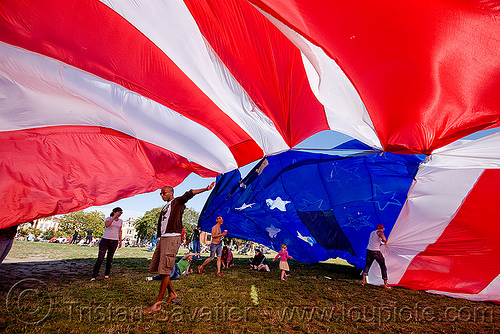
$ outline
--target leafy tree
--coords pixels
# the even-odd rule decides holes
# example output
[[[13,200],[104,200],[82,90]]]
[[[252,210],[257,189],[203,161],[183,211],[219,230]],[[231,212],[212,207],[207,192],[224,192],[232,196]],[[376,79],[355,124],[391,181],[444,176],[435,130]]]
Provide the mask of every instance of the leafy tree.
[[[43,233],[42,230],[34,228],[33,226],[34,226],[33,222],[28,222],[19,225],[17,233],[18,236],[23,236],[23,237],[27,236],[31,233],[32,234],[36,237],[40,236]]]
[[[67,236],[67,235],[64,231],[58,230],[57,230],[54,228],[50,228],[43,232],[42,237],[43,239],[48,240],[52,239],[54,237]]]
[[[143,216],[135,220],[134,224],[137,232],[138,238],[141,240],[150,240],[152,236],[156,233],[157,229],[157,224],[160,213],[162,208],[158,207],[146,212]],[[191,208],[186,208],[183,215],[183,226],[186,233],[186,237],[190,237],[192,233],[194,228],[198,224],[199,213]]]
[[[85,238],[87,230],[93,230],[93,236],[97,237],[101,237],[104,232],[104,224],[105,216],[102,212],[98,211],[87,212],[79,211],[63,215],[60,219],[59,229],[64,232],[68,236],[73,234],[76,228],[80,229],[79,235]]]
[[[54,228],[49,228],[44,232],[42,236],[44,240],[49,240],[54,237],[56,237],[56,232]]]
[[[17,236],[22,236],[24,237],[28,235],[28,229],[31,227],[31,223],[24,223],[19,225],[17,233]]]
[[[158,207],[146,212],[143,216],[135,220],[134,224],[137,232],[137,236],[139,240],[150,240],[152,236],[156,233],[157,225],[158,218],[162,208]]]
[[[186,208],[183,215],[183,226],[185,230],[186,235],[186,239],[191,240],[191,236],[194,230],[198,224],[199,217],[199,213],[193,209],[191,208]]]
[[[34,235],[36,237],[38,237],[43,233],[42,230],[34,228],[31,226],[27,227],[23,227],[20,231],[19,229],[18,234],[20,236],[26,236],[30,234],[30,233]]]

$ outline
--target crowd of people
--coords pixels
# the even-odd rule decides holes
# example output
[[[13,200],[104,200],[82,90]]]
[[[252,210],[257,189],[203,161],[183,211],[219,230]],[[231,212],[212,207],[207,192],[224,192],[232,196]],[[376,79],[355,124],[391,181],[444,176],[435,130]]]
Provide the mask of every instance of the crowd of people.
[[[93,230],[87,231],[87,237],[81,238],[77,228],[72,236],[64,236],[62,235],[58,236],[46,237],[44,233],[37,236],[32,232],[28,232],[27,234],[22,234],[18,233],[15,237],[14,240],[18,241],[33,242],[62,243],[60,244],[76,244],[80,246],[97,246],[101,238],[92,237]]]
[[[183,275],[189,275],[194,271],[191,267],[191,261],[195,258],[200,259],[201,247],[199,236],[201,229],[199,225],[194,231],[191,252],[184,256],[179,262],[175,264],[175,259],[183,238],[182,217],[185,207],[185,203],[196,194],[212,189],[214,183],[203,189],[191,190],[180,197],[173,197],[174,191],[172,187],[164,187],[160,193],[165,204],[158,219],[157,234],[158,238],[149,271],[158,272],[158,276],[146,278],[149,280],[161,280],[160,290],[156,302],[144,311],[148,313],[160,311],[163,305],[179,302],[178,296],[173,287],[172,281]],[[219,216],[211,230],[210,254],[197,269],[198,275],[203,275],[206,266],[216,259],[217,277],[225,277],[221,269],[228,269],[234,266],[232,250],[227,246],[222,244],[222,239],[229,231],[221,229],[225,219]],[[383,256],[380,251],[380,244],[387,242],[383,230],[383,226],[379,225],[371,235],[367,249],[366,266],[362,273],[363,277],[361,284],[365,284],[366,276],[373,262],[377,261],[381,268],[386,289],[391,289],[387,282],[387,272]],[[288,246],[283,242],[280,250],[273,260],[279,259],[280,279],[285,280],[289,277],[290,268],[287,260],[292,258],[288,252]],[[249,259],[250,270],[263,271],[270,271],[264,252],[259,248],[255,248],[253,258]],[[247,243],[238,253],[245,252],[245,254],[251,249]],[[164,304],[163,297],[168,291],[168,296]]]
[[[147,277],[146,281],[161,280],[157,301],[144,311],[148,313],[160,311],[163,305],[179,302],[178,295],[173,288],[172,281],[191,274],[196,271],[190,266],[193,259],[202,260],[203,244],[199,241],[202,230],[201,226],[197,226],[193,231],[190,244],[190,252],[176,263],[175,261],[181,244],[187,245],[185,231],[182,226],[182,217],[187,202],[197,194],[210,190],[214,187],[215,182],[205,188],[188,191],[179,197],[174,197],[174,188],[169,186],[163,187],[160,194],[165,204],[162,208],[157,223],[157,231],[151,240],[149,251],[154,251],[149,270],[159,275]],[[249,259],[249,269],[257,271],[271,271],[265,255],[265,248],[257,248],[254,243],[236,244],[233,249],[227,245],[223,245],[222,239],[229,232],[221,228],[224,222],[223,218],[219,216],[211,230],[210,255],[195,269],[199,275],[203,275],[205,267],[216,258],[217,277],[225,277],[221,270],[234,267],[233,258],[233,251],[243,254],[247,254],[253,250],[253,257]],[[105,221],[105,231],[98,243],[99,249],[98,256],[93,268],[90,281],[94,282],[98,278],[101,266],[106,255],[104,278],[109,280],[115,251],[123,245],[122,230],[123,222],[120,218],[124,211],[119,207],[115,207]],[[367,275],[373,261],[377,261],[381,269],[385,288],[391,288],[387,283],[387,271],[384,258],[380,250],[380,243],[386,243],[383,225],[378,225],[376,230],[371,234],[367,249],[366,265],[362,273],[361,285],[365,285]],[[273,262],[279,259],[280,279],[284,280],[290,276],[288,259],[292,258],[288,253],[288,246],[283,242],[280,252],[274,257]],[[0,254],[4,259],[12,244],[13,237],[9,230],[4,229],[5,233],[0,234]],[[92,244],[96,242],[92,236],[92,231],[87,231],[87,238],[78,240],[80,231],[76,230],[73,237],[59,242]],[[28,235],[27,240],[33,239],[32,235]],[[167,293],[166,302],[162,301]]]

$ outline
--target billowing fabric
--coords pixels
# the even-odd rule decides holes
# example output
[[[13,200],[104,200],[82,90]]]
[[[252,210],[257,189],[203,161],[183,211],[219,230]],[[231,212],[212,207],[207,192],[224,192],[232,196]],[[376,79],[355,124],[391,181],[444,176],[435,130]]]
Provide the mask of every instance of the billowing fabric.
[[[366,107],[365,115],[357,108],[350,106],[344,116],[349,118],[349,124],[366,124],[365,130],[372,126],[384,150],[393,152],[430,154],[434,150],[473,132],[492,126],[498,128],[500,117],[500,40],[492,36],[500,36],[500,2],[475,0],[463,2],[440,0],[416,0],[397,2],[390,0],[367,1],[249,0],[275,21],[280,28],[303,52],[309,80],[318,98],[330,112],[338,116],[343,105],[337,95],[347,96],[346,92],[339,93],[337,88],[339,68],[346,74]],[[350,135],[365,142],[359,135],[351,131]],[[363,138],[369,138],[365,131]]]
[[[200,222],[206,231],[219,215],[224,218],[224,227],[230,236],[258,242],[279,251],[283,242],[287,244],[290,255],[297,260],[310,263],[338,257],[344,258],[359,268],[364,267],[368,237],[378,224],[383,223],[389,234],[406,200],[406,197],[423,156],[372,153],[349,157],[294,151],[289,151],[264,159],[242,180],[238,170],[219,177],[200,217]]]
[[[500,136],[495,135],[468,143],[456,140],[480,130],[500,126],[500,34],[499,1],[461,1],[429,0],[400,2],[381,0],[367,2],[291,0],[1,0],[0,9],[0,228],[105,203],[180,183],[191,173],[210,178],[226,172],[219,182],[227,182],[228,173],[251,162],[287,151],[319,131],[335,130],[359,140],[372,149],[385,152],[383,164],[422,159],[409,154],[429,154],[410,188],[406,181],[390,190],[402,197],[384,206],[382,223],[391,231],[388,260],[405,269],[393,275],[401,285],[483,300],[498,299],[499,277],[494,265],[488,273],[461,272],[442,250],[460,253],[462,245],[478,245],[476,263],[491,261],[497,250],[486,241],[495,231],[488,230],[486,237],[476,235],[465,221],[480,221],[494,230],[500,219],[483,206],[478,220],[467,215],[486,198],[497,198],[497,187],[489,193],[486,184],[496,182]],[[317,253],[303,255],[305,262],[343,254],[354,262],[364,241],[342,240],[334,252],[332,242],[338,231],[335,221],[342,218],[340,207],[333,207],[335,214],[321,217],[322,234],[309,225],[302,238],[315,234]],[[415,245],[403,243],[417,229],[432,233]],[[273,210],[283,207],[288,199],[271,198]],[[459,278],[455,288],[444,282],[447,273]],[[368,177],[375,165],[365,164],[360,179]],[[240,230],[247,235],[259,232],[250,225]],[[373,209],[370,219],[381,209],[371,197]],[[397,202],[404,207],[384,215]],[[302,203],[304,212],[312,212],[311,204]],[[408,154],[404,159],[389,153]],[[333,183],[344,183],[342,174]],[[390,167],[386,175],[396,177]]]
[[[121,198],[158,189],[167,184],[175,186],[192,172],[208,178],[232,170],[270,154],[286,150],[315,133],[328,128],[324,109],[310,89],[300,52],[284,35],[250,4],[240,1],[108,1],[8,0],[0,2],[0,176],[0,195],[4,205],[0,213],[0,227],[115,201]]]
[[[398,285],[471,300],[483,300],[500,302],[500,247],[497,239],[500,234],[500,218],[497,208],[500,201],[500,171],[497,166],[500,159],[500,151],[495,141],[499,132],[473,141],[460,141],[438,150],[420,166],[413,185],[410,189],[407,200],[389,236],[387,245],[381,246],[389,272],[389,283]],[[381,284],[380,270],[375,264],[370,271],[369,281],[375,284]],[[469,156],[462,155],[467,152],[475,152]]]
[[[500,247],[498,241],[500,230],[497,206],[500,201],[500,170],[492,168],[486,156],[491,152],[490,159],[500,159],[500,153],[492,143],[497,133],[478,140],[458,142],[423,160],[423,156],[391,154],[371,154],[340,157],[292,151],[266,158],[242,180],[237,170],[219,177],[217,185],[205,207],[200,221],[208,227],[218,215],[224,216],[229,235],[262,243],[278,251],[282,242],[287,243],[290,254],[299,261],[314,262],[336,257],[344,258],[360,269],[364,267],[366,251],[370,235],[378,223],[384,224],[388,242],[380,247],[387,263],[389,284],[462,298],[500,302]],[[483,169],[479,158],[469,158],[460,166],[454,162],[460,153],[469,150],[483,153]],[[379,266],[375,262],[369,271],[368,282],[372,284],[383,284]],[[450,157],[450,164],[444,164],[445,157]],[[357,145],[341,145],[347,148]]]
[[[158,189],[165,184],[177,185],[191,172],[208,177],[232,170],[268,155],[285,151],[319,131],[331,129],[345,133],[375,148],[395,152],[431,153],[435,149],[482,128],[498,126],[500,42],[494,37],[500,34],[495,3],[484,2],[415,1],[398,5],[390,1],[359,3],[296,0],[290,1],[260,0],[135,0],[113,1],[7,0],[0,3],[0,102],[1,197],[6,206],[0,215],[0,227],[115,201],[121,198]]]

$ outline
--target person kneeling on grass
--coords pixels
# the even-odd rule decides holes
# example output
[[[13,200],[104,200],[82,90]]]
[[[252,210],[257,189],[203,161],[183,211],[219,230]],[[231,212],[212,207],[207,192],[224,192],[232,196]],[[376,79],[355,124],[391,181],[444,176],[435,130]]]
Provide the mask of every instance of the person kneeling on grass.
[[[222,257],[221,255],[222,261],[222,269],[227,269],[234,266],[233,260],[233,256],[232,252],[229,248],[228,246],[223,246],[222,253]]]
[[[188,253],[181,259],[176,263],[170,275],[170,280],[176,280],[180,278],[180,276],[186,276],[192,273],[193,271],[194,270],[190,269],[190,264],[192,260],[194,255],[197,255],[194,253]],[[162,280],[162,275],[156,275],[158,276],[150,277],[146,277],[146,281],[158,280]]]

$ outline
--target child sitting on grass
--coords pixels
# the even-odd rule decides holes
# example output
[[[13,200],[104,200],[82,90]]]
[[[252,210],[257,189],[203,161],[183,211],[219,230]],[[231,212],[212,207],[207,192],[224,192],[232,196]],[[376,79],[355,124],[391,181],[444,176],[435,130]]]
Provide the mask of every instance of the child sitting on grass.
[[[266,271],[270,271],[270,270],[267,264],[267,261],[264,254],[262,253],[260,249],[255,249],[255,254],[253,258],[249,259],[250,263],[250,268],[251,270]]]

